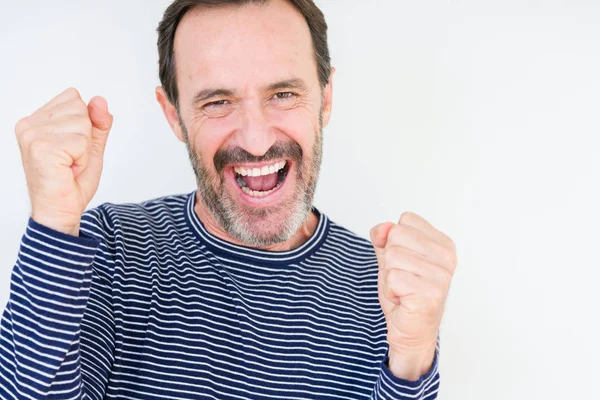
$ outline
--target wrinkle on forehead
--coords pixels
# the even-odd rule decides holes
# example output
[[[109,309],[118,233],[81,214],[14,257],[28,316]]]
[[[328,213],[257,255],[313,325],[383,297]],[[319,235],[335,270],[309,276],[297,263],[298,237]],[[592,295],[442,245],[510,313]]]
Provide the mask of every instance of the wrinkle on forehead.
[[[195,9],[186,14],[178,27],[175,39],[175,53],[178,83],[182,95],[190,85],[192,91],[203,86],[237,86],[241,90],[256,85],[263,86],[277,80],[286,79],[291,75],[301,76],[310,83],[318,83],[317,67],[309,28],[301,13],[291,4],[282,0],[274,0],[263,5],[251,4],[240,6],[231,6]]]

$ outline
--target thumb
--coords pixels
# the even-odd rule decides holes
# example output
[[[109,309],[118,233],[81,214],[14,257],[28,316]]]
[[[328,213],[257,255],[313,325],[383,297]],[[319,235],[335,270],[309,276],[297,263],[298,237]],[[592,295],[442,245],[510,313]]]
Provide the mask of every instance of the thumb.
[[[89,117],[92,123],[92,135],[91,146],[88,164],[82,173],[77,176],[77,180],[81,188],[87,195],[89,201],[97,189],[102,171],[104,153],[109,132],[112,126],[113,116],[109,113],[107,103],[105,99],[99,96],[94,96],[88,103],[88,111]]]
[[[99,96],[95,96],[89,101],[88,106],[88,110],[90,118],[94,128],[103,132],[103,133],[107,133],[111,129],[113,120],[113,116],[109,113],[108,106],[106,101],[103,97]]]
[[[100,96],[95,96],[88,102],[88,113],[93,126],[92,133],[92,157],[102,157],[105,149],[107,138],[113,122],[113,116],[109,112],[106,100]]]
[[[373,245],[379,262],[381,263],[383,253],[387,242],[387,238],[390,230],[395,224],[391,222],[385,222],[377,225],[372,228],[370,232],[371,240]]]

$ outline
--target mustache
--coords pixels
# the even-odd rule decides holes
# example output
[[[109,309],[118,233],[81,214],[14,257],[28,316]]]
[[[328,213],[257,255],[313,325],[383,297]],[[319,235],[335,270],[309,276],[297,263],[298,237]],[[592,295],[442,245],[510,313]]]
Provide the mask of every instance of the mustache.
[[[214,165],[217,172],[220,173],[228,165],[234,163],[254,163],[265,162],[277,159],[288,158],[300,163],[303,157],[302,149],[298,143],[294,142],[283,142],[279,141],[274,143],[264,155],[260,156],[256,156],[239,147],[230,147],[217,150],[214,156]]]

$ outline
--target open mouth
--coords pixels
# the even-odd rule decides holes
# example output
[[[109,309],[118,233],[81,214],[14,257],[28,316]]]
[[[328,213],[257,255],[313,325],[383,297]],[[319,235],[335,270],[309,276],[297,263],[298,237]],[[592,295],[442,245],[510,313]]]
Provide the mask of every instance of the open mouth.
[[[289,171],[290,165],[288,161],[283,160],[266,165],[259,168],[234,167],[235,177],[235,181],[244,193],[252,197],[264,197],[278,190],[284,183]]]

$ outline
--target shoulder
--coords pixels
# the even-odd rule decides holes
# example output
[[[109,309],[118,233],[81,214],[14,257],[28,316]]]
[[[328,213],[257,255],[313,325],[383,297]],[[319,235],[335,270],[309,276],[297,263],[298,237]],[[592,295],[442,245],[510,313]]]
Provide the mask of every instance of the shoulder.
[[[116,203],[106,202],[96,207],[86,210],[82,216],[81,222],[82,228],[87,228],[92,230],[114,233],[115,230],[120,230],[130,228],[137,230],[146,226],[157,226],[157,223],[163,222],[163,223],[183,221],[183,217],[185,204],[191,193],[183,193],[163,196],[135,203]]]
[[[367,262],[368,263],[375,261],[376,263],[376,255],[372,243],[367,239],[357,234],[353,231],[333,221],[328,216],[329,230],[326,242],[327,246],[339,254],[343,255]]]
[[[377,304],[377,285],[379,268],[375,251],[370,241],[351,230],[329,219],[326,238],[316,253],[312,255],[311,260],[329,276],[337,282],[342,283],[347,287],[351,287],[357,299],[364,305],[366,301]]]

